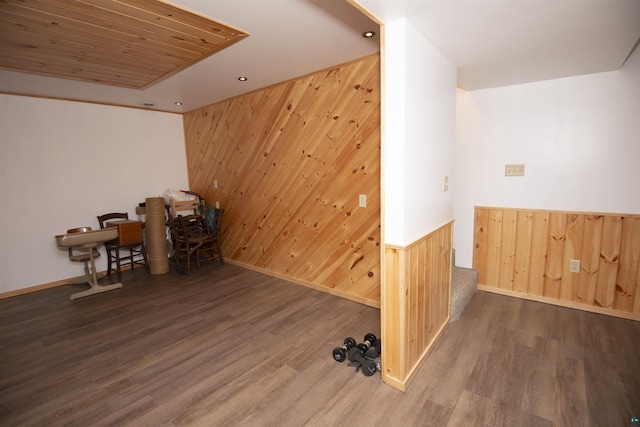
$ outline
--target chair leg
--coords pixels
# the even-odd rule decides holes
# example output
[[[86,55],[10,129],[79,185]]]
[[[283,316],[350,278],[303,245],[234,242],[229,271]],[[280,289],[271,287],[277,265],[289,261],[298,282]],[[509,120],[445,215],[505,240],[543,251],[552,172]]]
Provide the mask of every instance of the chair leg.
[[[201,253],[200,249],[202,248],[199,248],[195,250],[196,257],[198,269],[201,265]]]
[[[133,270],[134,269],[136,264],[140,264],[139,256],[143,253],[142,252],[138,253],[138,252],[139,251],[134,248],[130,248],[130,260],[131,270]]]
[[[111,273],[112,267],[112,253],[110,249],[108,249],[106,250],[107,254],[107,275],[108,277]]]
[[[115,251],[116,255],[115,254],[116,262],[116,272],[118,277],[118,281],[121,282],[121,270],[120,257],[119,250],[117,250]]]
[[[222,256],[221,246],[219,240],[220,239],[216,239],[216,243],[219,256],[221,264],[224,264],[223,255]]]
[[[177,270],[182,268],[182,264],[180,255],[178,251],[176,250],[173,255],[176,267]]]

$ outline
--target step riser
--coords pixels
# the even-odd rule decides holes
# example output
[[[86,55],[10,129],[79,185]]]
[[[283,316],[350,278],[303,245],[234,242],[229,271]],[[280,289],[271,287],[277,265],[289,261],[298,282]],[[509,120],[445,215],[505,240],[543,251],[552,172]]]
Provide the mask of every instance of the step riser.
[[[466,268],[456,267],[454,265],[452,273],[451,294],[451,313],[450,322],[453,323],[459,319],[466,306],[472,297],[477,291],[477,283],[479,274],[477,270],[475,270]]]

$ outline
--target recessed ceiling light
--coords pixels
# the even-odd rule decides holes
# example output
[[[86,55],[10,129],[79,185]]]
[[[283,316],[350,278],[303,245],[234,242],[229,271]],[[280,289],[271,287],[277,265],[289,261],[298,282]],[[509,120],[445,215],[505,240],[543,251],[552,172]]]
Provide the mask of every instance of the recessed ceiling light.
[[[178,106],[182,106],[183,104],[182,102],[176,101],[178,102],[174,102],[174,105]]]
[[[248,80],[249,79],[245,76],[241,76],[237,78],[239,79],[238,80],[243,82]]]
[[[370,38],[374,37],[376,33],[373,31],[366,31],[362,33],[362,37],[366,38]]]

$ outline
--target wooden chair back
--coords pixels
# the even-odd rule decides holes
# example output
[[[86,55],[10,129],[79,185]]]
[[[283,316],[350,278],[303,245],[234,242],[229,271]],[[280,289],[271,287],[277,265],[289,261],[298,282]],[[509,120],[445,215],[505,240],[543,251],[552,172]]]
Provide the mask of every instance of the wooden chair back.
[[[108,213],[103,215],[97,216],[98,221],[99,223],[100,229],[102,229],[106,228],[106,223],[111,220],[117,219],[124,220],[128,220],[129,218],[128,213],[126,212],[122,213],[118,213],[114,212],[115,213]]]

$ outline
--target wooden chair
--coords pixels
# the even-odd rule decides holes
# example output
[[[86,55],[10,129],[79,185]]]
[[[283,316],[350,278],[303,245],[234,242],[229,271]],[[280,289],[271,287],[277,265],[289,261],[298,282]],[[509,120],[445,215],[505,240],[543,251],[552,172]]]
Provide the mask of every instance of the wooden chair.
[[[123,266],[129,266],[133,270],[136,264],[144,265],[145,269],[150,272],[146,251],[141,231],[139,237],[135,237],[132,241],[125,244],[120,244],[116,241],[106,242],[105,247],[107,251],[107,275],[110,275],[113,268],[115,262],[115,269],[119,281],[121,281],[121,272]],[[101,229],[108,227],[110,221],[128,220],[128,213],[108,213],[97,217]]]
[[[201,261],[211,259],[219,259],[220,263],[224,264],[220,241],[220,228],[224,209],[218,209],[214,208],[210,205],[206,206],[202,221],[202,229],[201,234],[207,237],[204,244],[198,249],[196,256],[198,264],[199,265]]]
[[[191,260],[195,257],[198,267],[200,264],[198,254],[199,249],[207,242],[209,236],[199,233],[199,220],[192,216],[183,217],[182,215],[179,215],[171,221],[170,231],[174,252],[175,267],[177,272],[185,272],[190,275],[191,267]]]

